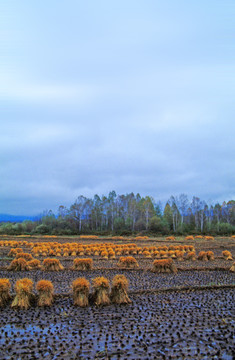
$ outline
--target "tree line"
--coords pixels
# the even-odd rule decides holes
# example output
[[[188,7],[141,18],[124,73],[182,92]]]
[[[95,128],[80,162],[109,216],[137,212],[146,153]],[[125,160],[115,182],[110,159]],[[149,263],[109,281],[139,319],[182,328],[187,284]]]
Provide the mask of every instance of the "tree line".
[[[157,202],[150,196],[141,197],[139,193],[135,194],[131,193],[124,195],[117,195],[115,191],[111,191],[107,196],[100,196],[96,194],[93,198],[89,198],[82,195],[78,196],[74,203],[68,208],[63,205],[59,206],[57,214],[47,210],[35,221],[30,221],[26,220],[21,223],[0,223],[0,234],[41,234],[64,235],[94,234],[107,235],[111,234],[124,235],[139,234],[179,234],[213,234],[229,235],[235,233],[235,201],[231,200],[227,202],[213,204],[194,196],[190,201],[185,193],[178,196],[171,196],[164,207],[161,202]]]

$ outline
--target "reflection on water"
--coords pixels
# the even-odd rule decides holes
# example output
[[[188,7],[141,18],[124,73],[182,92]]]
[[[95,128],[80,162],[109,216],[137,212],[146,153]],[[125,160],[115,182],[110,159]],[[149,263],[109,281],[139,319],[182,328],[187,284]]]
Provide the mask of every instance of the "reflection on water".
[[[5,326],[1,327],[0,328],[1,337],[0,338],[0,344],[3,345],[6,341],[7,338],[15,337],[14,338],[15,341],[25,339],[32,336],[32,335],[38,337],[39,335],[43,338],[44,336],[53,335],[54,335],[55,339],[59,340],[59,336],[56,336],[67,326],[61,324],[59,325],[55,324],[51,324],[47,326],[41,326],[43,327],[31,325],[11,324],[6,324]]]

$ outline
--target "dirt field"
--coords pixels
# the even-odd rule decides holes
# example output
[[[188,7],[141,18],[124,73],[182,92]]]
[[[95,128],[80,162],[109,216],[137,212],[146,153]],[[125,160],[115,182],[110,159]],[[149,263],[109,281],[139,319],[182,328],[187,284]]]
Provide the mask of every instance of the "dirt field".
[[[147,359],[219,359],[230,360],[234,359],[235,321],[234,292],[235,286],[235,274],[228,271],[234,261],[226,261],[222,256],[222,250],[229,250],[235,259],[235,240],[230,238],[218,238],[208,241],[202,240],[186,241],[182,238],[177,238],[173,245],[194,245],[197,254],[201,251],[214,251],[215,261],[174,261],[178,269],[177,274],[156,274],[151,271],[154,258],[146,258],[142,255],[134,255],[139,264],[139,269],[118,269],[119,256],[112,260],[106,260],[99,256],[79,256],[93,258],[95,269],[84,271],[71,271],[74,256],[58,257],[66,270],[46,272],[42,270],[22,271],[8,271],[7,267],[12,260],[7,257],[10,247],[6,246],[0,248],[0,278],[9,278],[12,286],[11,295],[14,296],[14,285],[16,280],[27,277],[36,282],[42,279],[52,280],[55,290],[55,300],[52,306],[47,308],[38,308],[35,304],[27,310],[12,309],[10,304],[0,309],[1,318],[0,333],[0,359]],[[103,276],[111,280],[117,274],[124,274],[129,281],[129,296],[132,301],[129,305],[111,305],[100,307],[91,304],[86,308],[75,307],[72,301],[71,282],[78,277],[84,277],[90,281],[97,276]],[[172,245],[172,243],[162,238],[151,240],[138,241],[138,246],[147,246]],[[81,240],[73,237],[70,241],[85,244],[115,242],[107,239],[95,240]],[[116,244],[134,243],[133,239],[127,240],[115,240]],[[23,239],[31,242],[45,242],[45,238]],[[47,239],[47,241],[68,242],[68,238]],[[22,246],[24,252],[31,252],[30,248]],[[37,259],[42,260],[46,257],[40,255]]]

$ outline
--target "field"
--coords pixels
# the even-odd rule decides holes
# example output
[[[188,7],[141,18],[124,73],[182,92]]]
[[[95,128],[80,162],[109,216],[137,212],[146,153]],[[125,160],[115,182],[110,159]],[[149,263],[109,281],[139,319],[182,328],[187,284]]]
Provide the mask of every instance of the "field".
[[[149,239],[145,238],[38,237],[0,237],[0,292],[2,279],[10,279],[10,296],[0,309],[1,315],[0,359],[7,359],[219,359],[232,360],[234,356],[235,313],[234,304],[235,272],[230,270],[234,262],[235,254],[235,238],[190,238],[178,237],[174,239],[158,238]],[[101,276],[108,280],[111,289],[115,287],[113,280],[117,274],[123,275],[128,281],[127,293],[131,303],[115,303],[109,289],[102,288],[110,297],[108,305],[97,306],[96,291],[101,289],[92,280]],[[16,281],[27,277],[33,281],[28,309],[11,305],[17,294]],[[73,281],[81,277],[90,282],[87,294],[88,305],[83,307],[74,304]],[[41,280],[51,281],[54,291],[52,304],[46,306],[38,306],[40,291],[36,284]],[[30,260],[20,263],[23,269],[10,269],[12,261],[23,253],[31,254],[33,258],[39,260],[34,266],[29,264]],[[61,268],[56,271],[48,268],[53,262],[43,261],[48,258],[59,260]],[[73,259],[92,259],[84,263]]]

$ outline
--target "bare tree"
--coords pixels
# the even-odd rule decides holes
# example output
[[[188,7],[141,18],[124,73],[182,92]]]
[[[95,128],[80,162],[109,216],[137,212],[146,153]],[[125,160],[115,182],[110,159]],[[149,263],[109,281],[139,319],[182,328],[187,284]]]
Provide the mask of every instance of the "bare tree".
[[[173,222],[173,229],[174,233],[176,231],[178,226],[179,212],[177,205],[177,198],[176,198],[173,196],[171,196],[168,202],[170,204],[172,212]]]
[[[74,219],[78,221],[79,223],[79,233],[82,229],[82,221],[87,214],[87,211],[90,204],[90,200],[82,195],[80,195],[72,206],[71,205],[70,211]]]
[[[189,201],[187,195],[182,193],[177,200],[178,204],[178,208],[180,212],[181,218],[181,227],[184,222],[184,218],[187,214],[187,212],[189,205]]]

